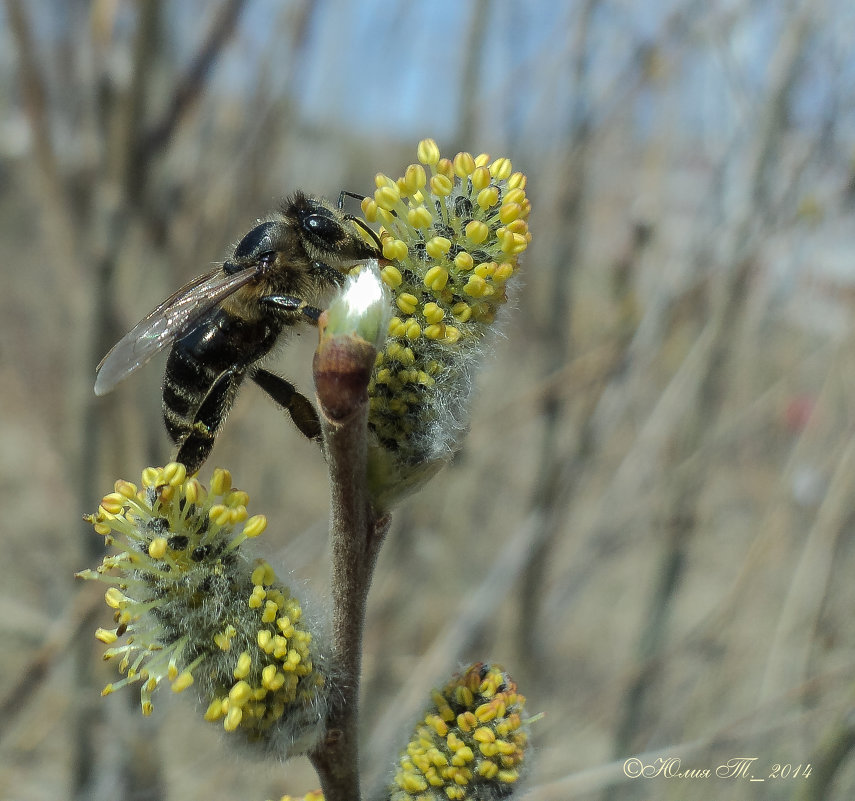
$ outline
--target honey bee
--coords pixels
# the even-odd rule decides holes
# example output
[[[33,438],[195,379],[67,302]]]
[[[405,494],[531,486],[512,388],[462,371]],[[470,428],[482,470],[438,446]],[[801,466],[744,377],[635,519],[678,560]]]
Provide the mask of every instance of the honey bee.
[[[288,380],[258,366],[288,329],[303,321],[316,324],[321,311],[318,305],[327,291],[341,284],[348,270],[359,263],[381,257],[378,236],[359,219],[342,212],[343,191],[337,207],[320,198],[297,191],[283,203],[274,219],[262,222],[245,235],[222,266],[189,282],[147,315],[108,352],[97,367],[95,394],[103,395],[165,348],[171,346],[163,381],[162,410],[167,432],[177,448],[177,459],[193,475],[208,457],[243,380],[248,377],[290,414],[298,429],[308,438],[320,437],[320,423],[314,407]],[[369,245],[356,228],[361,226],[375,241]]]

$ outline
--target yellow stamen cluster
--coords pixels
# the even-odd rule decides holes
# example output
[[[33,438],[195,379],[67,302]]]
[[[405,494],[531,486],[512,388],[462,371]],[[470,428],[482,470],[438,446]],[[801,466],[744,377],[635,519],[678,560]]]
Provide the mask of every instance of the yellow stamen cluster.
[[[302,620],[302,606],[277,579],[271,566],[262,560],[249,561],[239,549],[244,540],[260,535],[266,527],[265,517],[247,515],[248,494],[232,487],[230,474],[221,468],[214,471],[209,492],[178,463],[143,470],[141,487],[121,479],[102,500],[97,513],[87,518],[110,545],[116,545],[120,552],[105,557],[96,571],[86,570],[77,575],[109,583],[104,599],[114,611],[115,629],[98,629],[96,637],[110,646],[104,659],[117,659],[125,678],[104,688],[103,695],[134,682],[140,682],[143,714],[152,713],[152,693],[165,679],[177,693],[193,685],[207,707],[206,720],[222,720],[225,731],[241,731],[250,740],[273,741],[286,749],[320,733],[326,679],[320,668],[314,639]]]
[[[236,653],[231,682],[217,690],[205,713],[205,719],[211,721],[222,720],[225,731],[235,731],[239,726],[249,733],[262,734],[289,712],[289,706],[297,702],[313,705],[325,681],[314,668],[311,649],[312,635],[300,625],[302,609],[298,601],[289,595],[287,590],[276,586],[276,576],[269,564],[261,562],[252,573],[252,591],[241,600],[256,614],[254,643],[244,644],[247,649],[239,651],[234,642],[240,640],[234,624],[228,624],[214,636],[214,642],[221,651]]]
[[[527,742],[522,715],[525,698],[517,692],[516,684],[496,665],[474,664],[443,688],[432,693],[432,705],[418,726],[399,762],[389,796],[390,801],[457,801],[505,797],[520,778]]]
[[[519,258],[530,242],[527,220],[531,206],[526,194],[526,176],[513,170],[509,159],[459,153],[453,159],[441,158],[434,140],[423,140],[418,147],[419,163],[411,164],[398,180],[378,173],[375,194],[362,202],[363,215],[370,222],[381,221],[382,278],[393,294],[396,315],[390,321],[386,346],[378,356],[369,389],[371,407],[369,422],[382,447],[398,453],[400,463],[416,464],[451,455],[465,423],[459,417],[470,390],[469,370],[483,355],[483,341],[507,297],[506,284],[517,271]]]

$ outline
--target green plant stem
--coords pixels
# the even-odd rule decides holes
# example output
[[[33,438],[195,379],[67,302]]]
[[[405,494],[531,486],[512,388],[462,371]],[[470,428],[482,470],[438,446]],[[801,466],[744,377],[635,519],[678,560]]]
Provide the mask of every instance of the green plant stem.
[[[326,413],[324,399],[320,397],[322,430],[329,464],[331,495],[330,515],[331,569],[331,590],[333,609],[332,674],[335,686],[327,718],[327,737],[309,757],[319,776],[326,801],[358,801],[360,794],[358,755],[358,710],[363,628],[367,597],[379,551],[390,523],[389,515],[378,517],[368,499],[366,477],[368,393],[346,416],[333,419]]]

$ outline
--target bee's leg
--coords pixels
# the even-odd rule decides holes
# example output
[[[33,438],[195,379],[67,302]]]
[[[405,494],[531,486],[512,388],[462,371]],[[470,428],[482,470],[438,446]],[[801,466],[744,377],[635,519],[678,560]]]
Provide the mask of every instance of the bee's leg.
[[[262,389],[280,406],[289,412],[295,424],[302,434],[310,439],[319,439],[321,432],[320,422],[316,410],[309,400],[297,390],[292,384],[282,377],[260,368],[254,371],[251,377],[256,384]]]
[[[244,374],[243,370],[227,372],[215,383],[196,413],[188,434],[181,443],[175,460],[184,464],[189,475],[196,473],[208,457],[214,445],[215,439],[231,407]]]
[[[275,310],[301,314],[311,322],[316,325],[322,310],[316,307],[310,305],[305,301],[294,296],[286,295],[265,295],[259,301]]]

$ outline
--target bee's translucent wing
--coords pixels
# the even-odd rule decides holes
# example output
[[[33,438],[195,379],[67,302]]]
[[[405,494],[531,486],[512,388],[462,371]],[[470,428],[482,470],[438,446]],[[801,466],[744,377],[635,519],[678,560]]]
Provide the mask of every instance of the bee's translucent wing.
[[[140,321],[136,326],[114,345],[98,365],[94,390],[96,395],[106,395],[120,382],[159,352],[190,331],[200,318],[233,293],[257,276],[257,270],[247,269],[227,275],[220,267],[213,271],[195,278],[167,299]]]

